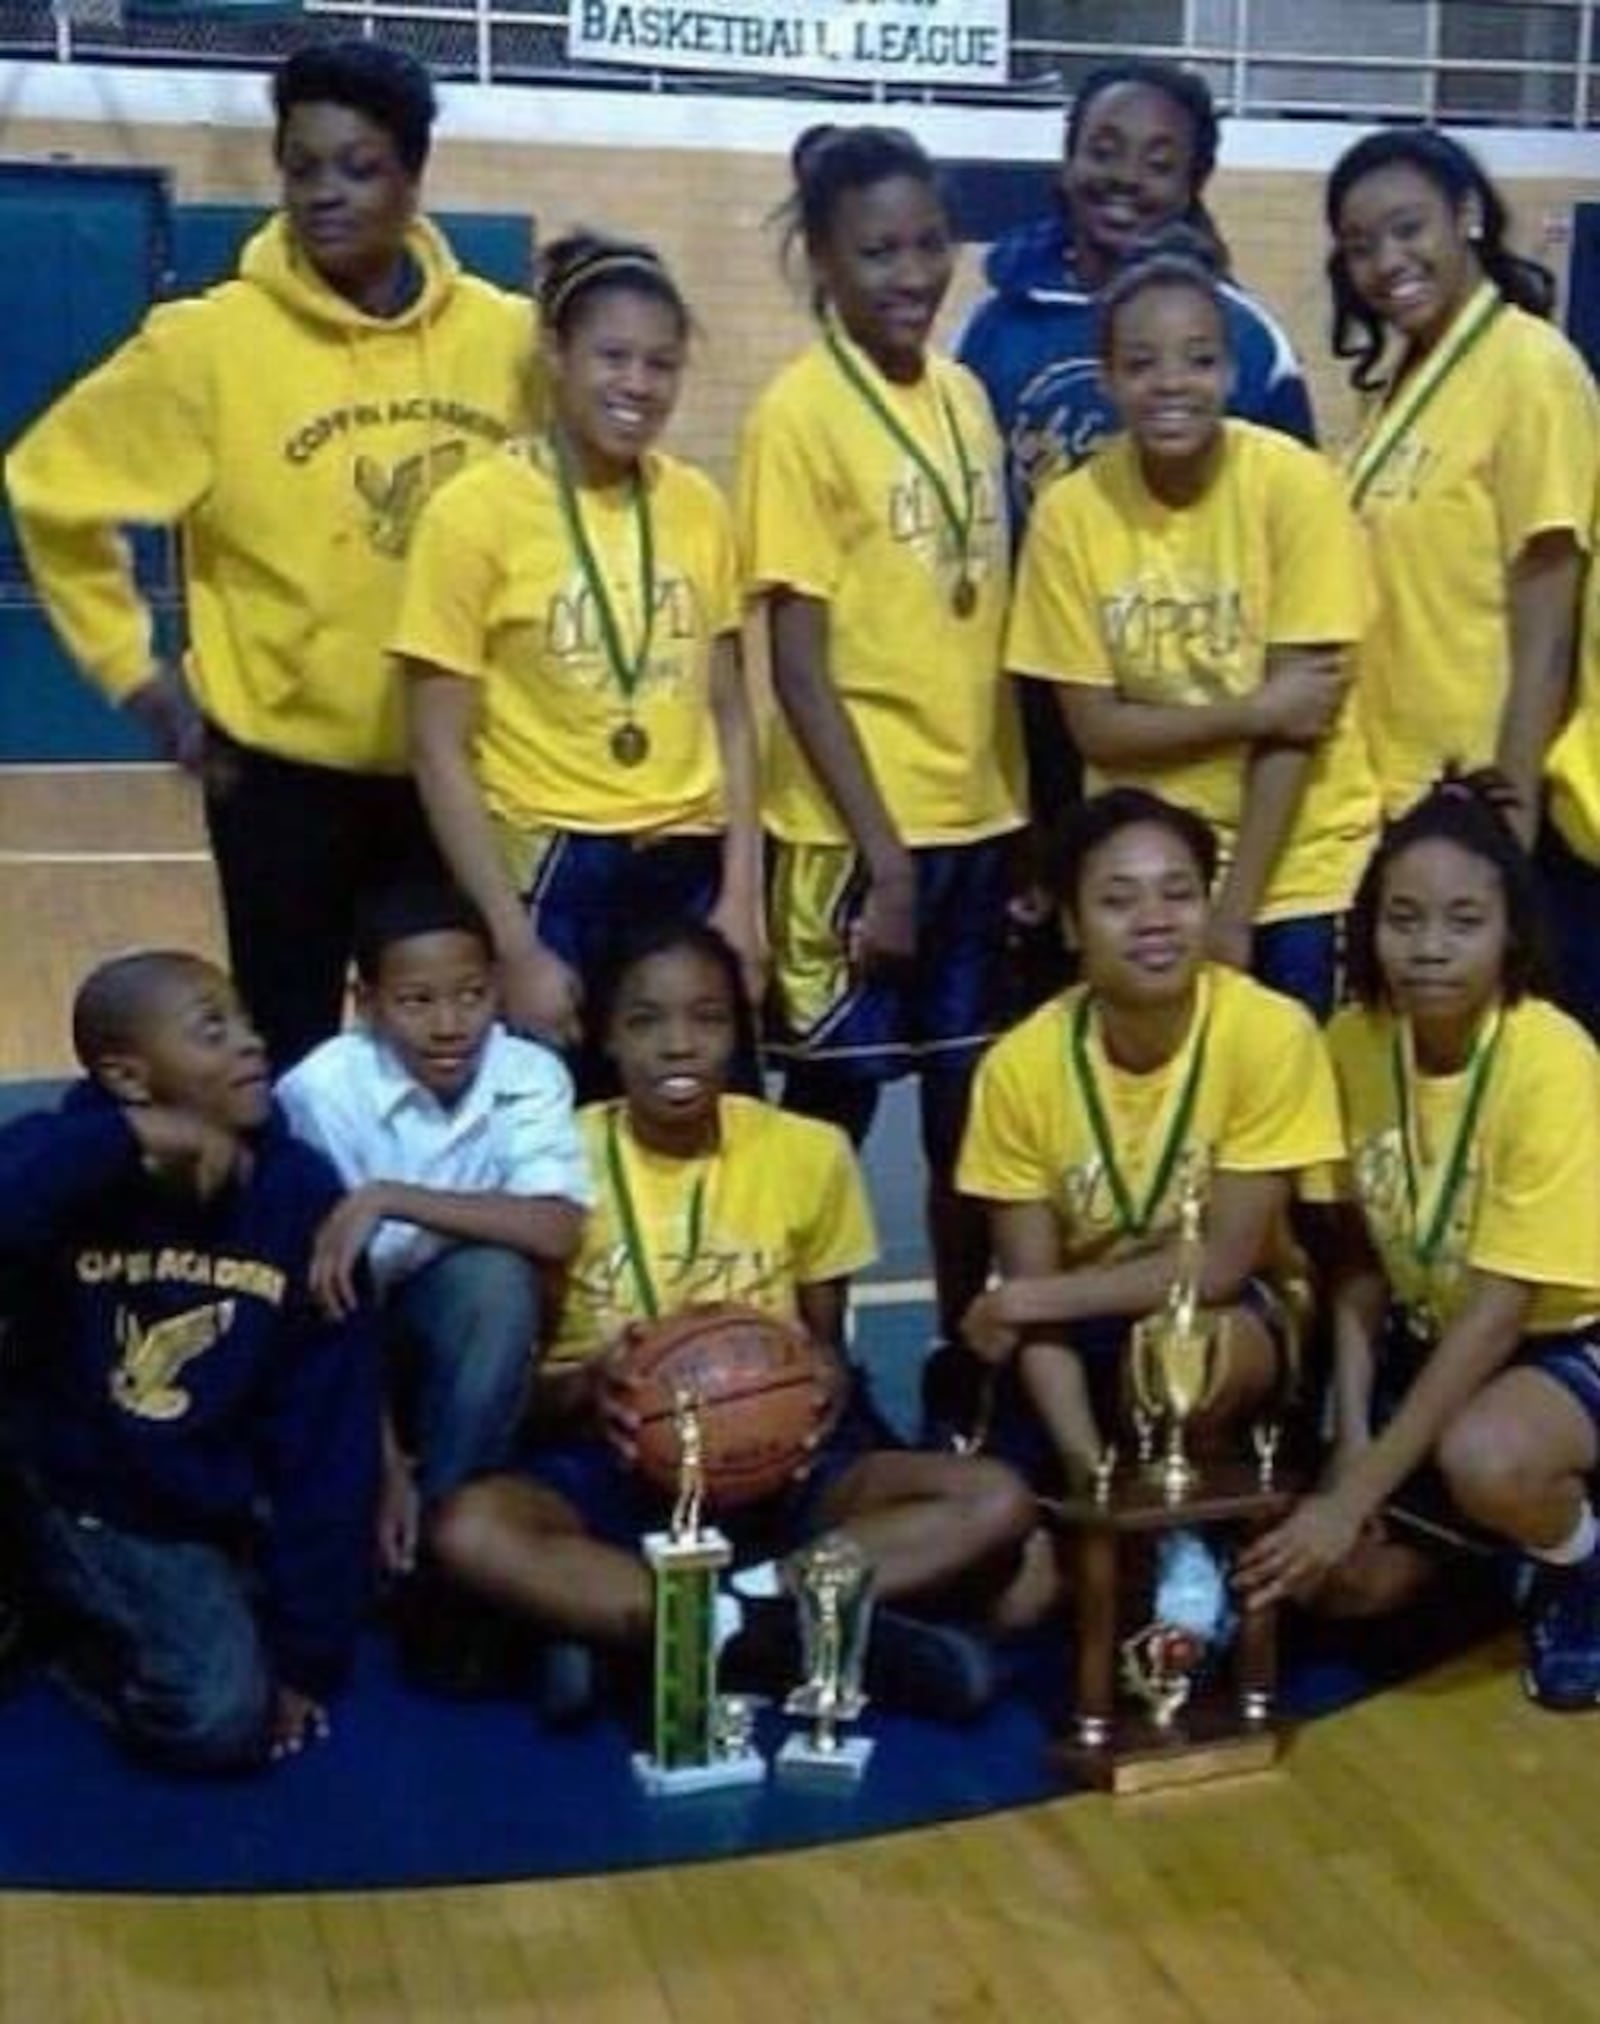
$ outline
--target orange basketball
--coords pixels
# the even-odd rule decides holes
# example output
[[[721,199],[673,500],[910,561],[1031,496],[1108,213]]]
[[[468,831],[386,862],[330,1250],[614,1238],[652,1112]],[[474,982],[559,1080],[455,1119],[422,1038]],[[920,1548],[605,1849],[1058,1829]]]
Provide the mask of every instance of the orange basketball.
[[[723,1305],[698,1308],[633,1331],[620,1359],[620,1372],[631,1384],[639,1419],[636,1465],[651,1483],[671,1496],[679,1487],[680,1445],[674,1414],[675,1392],[685,1388],[695,1395],[701,1429],[705,1501],[709,1508],[733,1509],[773,1494],[794,1480],[843,1399],[844,1379],[838,1359],[796,1324],[742,1306]]]

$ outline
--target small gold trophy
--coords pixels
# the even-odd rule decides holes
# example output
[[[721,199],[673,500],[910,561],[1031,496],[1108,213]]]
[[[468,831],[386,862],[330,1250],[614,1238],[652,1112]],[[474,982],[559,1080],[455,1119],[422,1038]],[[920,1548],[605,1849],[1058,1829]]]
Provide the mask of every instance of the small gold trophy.
[[[1197,1472],[1185,1449],[1186,1424],[1215,1394],[1224,1363],[1218,1318],[1202,1310],[1201,1299],[1204,1246],[1202,1223],[1204,1202],[1202,1181],[1191,1177],[1181,1197],[1177,1268],[1164,1310],[1135,1324],[1130,1342],[1130,1375],[1137,1425],[1165,1423],[1165,1452],[1151,1467],[1158,1475],[1167,1502],[1181,1503],[1196,1488]]]
[[[872,1569],[862,1549],[847,1535],[835,1532],[824,1536],[797,1558],[795,1569],[805,1680],[786,1697],[784,1712],[810,1719],[810,1732],[791,1734],[776,1757],[779,1775],[833,1783],[854,1783],[863,1773],[875,1747],[869,1738],[840,1736],[839,1724],[857,1720],[868,1702],[861,1684],[873,1605]]]
[[[692,1793],[733,1785],[762,1783],[767,1767],[753,1740],[749,1703],[717,1696],[715,1608],[717,1574],[732,1560],[732,1549],[723,1534],[703,1524],[704,1454],[698,1402],[693,1392],[682,1387],[674,1393],[674,1424],[679,1446],[679,1485],[667,1531],[648,1534],[642,1546],[655,1580],[652,1750],[632,1758],[637,1783],[652,1796]]]

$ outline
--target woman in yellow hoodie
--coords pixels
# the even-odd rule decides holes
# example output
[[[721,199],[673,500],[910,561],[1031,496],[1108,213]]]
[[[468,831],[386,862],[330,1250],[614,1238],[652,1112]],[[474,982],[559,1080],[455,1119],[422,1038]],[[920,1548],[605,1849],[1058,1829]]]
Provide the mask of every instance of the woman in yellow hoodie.
[[[443,480],[526,424],[534,355],[532,306],[460,271],[444,238],[417,210],[436,103],[427,73],[404,53],[352,41],[299,50],[278,70],[272,91],[283,207],[246,246],[238,277],[201,296],[157,307],[134,337],[63,396],[19,441],[5,468],[12,509],[42,600],[83,673],[147,726],[163,753],[202,775],[235,973],[279,1072],[340,1025],[354,914],[365,891],[434,862],[409,776],[401,695],[385,658],[410,532],[426,498]],[[132,523],[182,531],[189,644],[182,669],[161,664],[118,530]]]

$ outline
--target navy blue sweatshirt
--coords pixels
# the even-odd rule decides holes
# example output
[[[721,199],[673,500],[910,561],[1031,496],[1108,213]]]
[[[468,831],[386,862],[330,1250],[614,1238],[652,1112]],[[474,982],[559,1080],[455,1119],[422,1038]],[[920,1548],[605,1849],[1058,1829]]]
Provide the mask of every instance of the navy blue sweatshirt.
[[[1087,461],[1103,438],[1119,426],[1100,379],[1098,309],[1095,295],[1075,278],[1067,223],[1059,211],[1002,237],[988,253],[984,272],[992,292],[978,303],[955,345],[957,356],[983,381],[1005,441],[1015,527],[1021,533],[1033,500],[1050,479]],[[1311,443],[1315,440],[1311,408],[1302,372],[1285,332],[1256,299],[1230,281],[1221,286],[1234,356],[1235,382],[1228,412]]]
[[[367,1587],[380,1453],[380,1364],[376,1329],[368,1312],[334,1324],[311,1304],[306,1278],[315,1232],[343,1189],[322,1155],[292,1139],[276,1116],[252,1140],[251,1170],[206,1202],[144,1171],[140,1146],[121,1108],[91,1084],[80,1084],[58,1112],[28,1117],[0,1132],[0,1258],[21,1277],[16,1353],[6,1360],[28,1469],[44,1495],[59,1506],[147,1536],[242,1546],[257,1533],[264,1633],[281,1681],[312,1695],[324,1694],[345,1670]]]

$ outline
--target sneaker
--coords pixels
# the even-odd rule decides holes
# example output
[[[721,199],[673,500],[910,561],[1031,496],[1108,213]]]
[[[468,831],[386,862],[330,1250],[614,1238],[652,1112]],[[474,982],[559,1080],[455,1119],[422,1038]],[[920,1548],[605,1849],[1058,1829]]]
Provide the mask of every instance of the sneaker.
[[[535,1660],[535,1694],[537,1709],[546,1728],[563,1729],[576,1727],[594,1714],[599,1697],[598,1665],[593,1647],[573,1639],[551,1638],[542,1645]]]
[[[525,1627],[424,1573],[412,1576],[394,1591],[389,1608],[401,1670],[409,1683],[427,1693],[458,1701],[516,1697],[526,1691],[529,1633]]]
[[[906,1615],[889,1607],[874,1611],[865,1661],[863,1686],[873,1703],[887,1710],[953,1722],[973,1720],[987,1708],[999,1692],[999,1675],[992,1649],[978,1636],[955,1626]]]
[[[998,1669],[989,1646],[970,1632],[882,1607],[874,1609],[863,1670],[863,1687],[871,1702],[882,1709],[948,1721],[972,1720],[992,1702],[999,1689]],[[719,1682],[729,1690],[782,1696],[802,1681],[800,1640],[795,1609],[788,1599],[745,1601],[745,1625],[724,1647],[719,1660]]]
[[[1600,1706],[1600,1554],[1600,1549],[1572,1569],[1536,1563],[1523,1603],[1526,1661],[1523,1677],[1526,1694],[1541,1707],[1560,1712],[1582,1711]]]
[[[720,1649],[717,1669],[719,1686],[728,1691],[780,1696],[800,1682],[801,1649],[795,1605],[786,1597],[773,1598],[740,1598],[743,1614],[742,1626]]]

